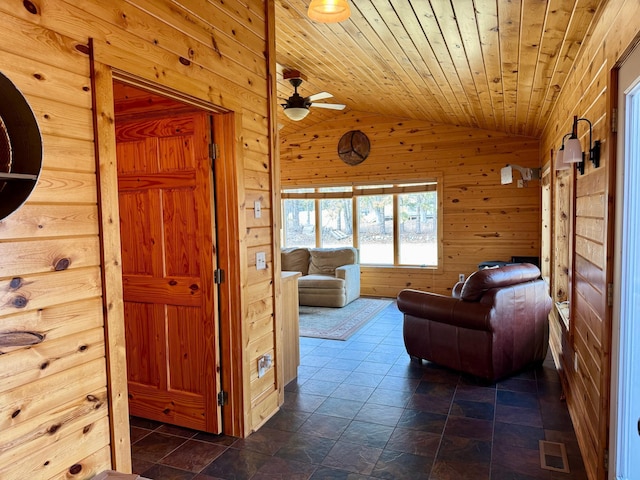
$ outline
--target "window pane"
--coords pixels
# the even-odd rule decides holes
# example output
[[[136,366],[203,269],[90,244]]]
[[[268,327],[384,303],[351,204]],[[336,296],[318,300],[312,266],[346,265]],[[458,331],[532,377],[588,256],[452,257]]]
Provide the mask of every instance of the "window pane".
[[[436,191],[431,192],[403,194],[398,195],[400,216],[399,221],[399,236],[400,240],[399,251],[399,260],[401,265],[426,265],[433,266],[437,265],[438,254],[437,235],[437,196]]]
[[[320,192],[322,193],[329,192],[350,192],[354,189],[350,186],[342,186],[338,187],[321,187],[317,189],[319,193]]]
[[[315,189],[311,188],[302,188],[298,189],[286,189],[282,190],[283,195],[284,194],[299,193],[313,193]]]
[[[315,247],[315,204],[313,199],[285,199],[283,202],[283,220],[284,230],[283,247],[290,247],[297,246],[304,247]]]
[[[358,197],[359,241],[360,263],[383,264],[393,265],[393,204],[392,195],[378,195],[374,196],[364,196]]]
[[[321,223],[322,230],[321,241],[321,247],[353,246],[352,226],[353,224],[352,203],[351,199],[324,199],[320,201]]]

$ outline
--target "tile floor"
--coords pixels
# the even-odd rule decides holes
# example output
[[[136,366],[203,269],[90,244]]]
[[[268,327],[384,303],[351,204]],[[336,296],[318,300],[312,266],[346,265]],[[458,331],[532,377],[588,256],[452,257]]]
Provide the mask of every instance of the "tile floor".
[[[154,480],[185,479],[203,480],[220,479],[354,480],[383,479],[484,480],[587,479],[565,403],[561,401],[561,389],[558,376],[549,358],[543,366],[491,385],[434,365],[410,360],[403,347],[401,314],[393,303],[347,341],[336,341],[301,338],[301,364],[298,378],[287,386],[283,408],[260,430],[245,439],[207,434],[137,418],[131,420],[133,471]],[[571,473],[546,470],[540,467],[539,440],[564,443]]]

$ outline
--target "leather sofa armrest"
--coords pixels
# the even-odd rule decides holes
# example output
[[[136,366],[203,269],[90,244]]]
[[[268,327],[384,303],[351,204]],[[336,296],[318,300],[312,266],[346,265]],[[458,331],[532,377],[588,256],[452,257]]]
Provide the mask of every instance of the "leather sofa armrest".
[[[452,297],[457,298],[461,298],[461,294],[463,286],[464,286],[464,282],[457,282],[452,289]]]
[[[491,330],[491,306],[482,303],[468,302],[449,296],[409,289],[405,289],[398,294],[397,305],[400,311],[411,316],[450,325],[477,330]]]

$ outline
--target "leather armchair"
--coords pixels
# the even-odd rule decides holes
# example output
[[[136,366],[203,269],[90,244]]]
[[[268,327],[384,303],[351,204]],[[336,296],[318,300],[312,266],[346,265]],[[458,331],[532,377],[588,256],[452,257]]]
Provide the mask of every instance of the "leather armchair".
[[[540,271],[534,264],[513,264],[500,267],[476,271],[463,283],[454,285],[452,297],[410,289],[401,290],[397,298],[397,306],[404,314],[403,332],[405,345],[409,355],[492,381],[508,376],[534,363],[544,361],[548,347],[548,316],[553,303],[547,292],[546,282],[540,278]]]

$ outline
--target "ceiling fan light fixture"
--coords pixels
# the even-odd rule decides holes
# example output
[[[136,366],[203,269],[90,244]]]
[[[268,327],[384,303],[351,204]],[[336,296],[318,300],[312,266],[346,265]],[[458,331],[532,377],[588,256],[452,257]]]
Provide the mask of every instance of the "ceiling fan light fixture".
[[[311,0],[308,9],[308,15],[310,19],[323,23],[331,23],[340,22],[346,20],[350,17],[350,8],[347,0]]]
[[[285,114],[290,120],[297,121],[304,119],[309,113],[309,109],[302,107],[291,107],[283,109]]]

